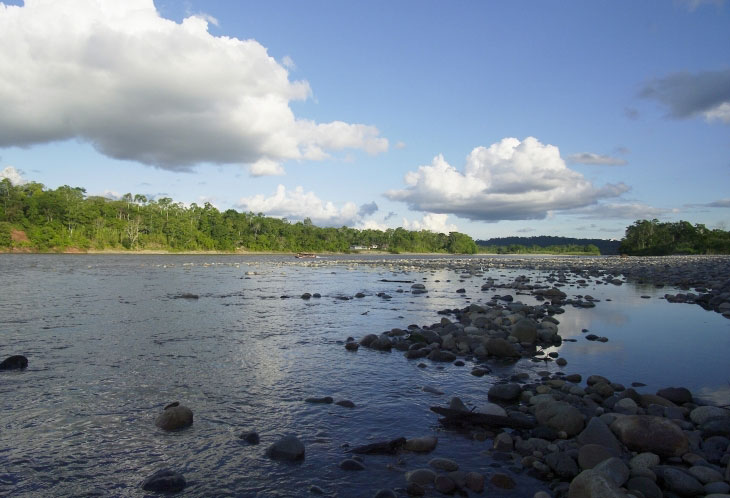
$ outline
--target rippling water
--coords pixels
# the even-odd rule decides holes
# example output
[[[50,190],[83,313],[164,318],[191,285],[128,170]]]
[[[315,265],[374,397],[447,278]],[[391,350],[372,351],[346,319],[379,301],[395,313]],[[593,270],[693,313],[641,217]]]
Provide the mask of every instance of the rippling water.
[[[141,496],[140,481],[163,465],[181,471],[188,481],[187,496],[303,496],[313,484],[336,496],[372,496],[377,489],[404,487],[404,471],[423,466],[436,455],[455,459],[463,470],[488,474],[503,465],[481,454],[491,444],[439,429],[429,405],[444,404],[455,394],[471,405],[485,401],[488,388],[501,377],[524,371],[536,378],[536,371],[558,367],[523,360],[513,366],[495,366],[494,375],[478,378],[469,375],[469,365],[421,368],[398,353],[346,352],[340,341],[411,324],[429,325],[441,319],[435,311],[487,300],[495,293],[480,291],[482,276],[463,280],[455,269],[403,270],[401,264],[373,264],[373,258],[333,258],[303,265],[286,256],[159,256],[1,255],[0,260],[0,358],[25,353],[30,365],[24,372],[0,372],[0,495],[27,496]],[[644,381],[648,393],[669,385],[684,385],[708,400],[730,402],[726,353],[730,348],[730,321],[697,306],[672,304],[657,298],[672,290],[629,285],[564,288],[569,295],[589,293],[602,301],[593,309],[568,308],[559,318],[561,336],[579,340],[556,349],[568,362],[566,373],[602,374],[617,382]],[[440,443],[431,455],[366,456],[364,472],[345,472],[337,464],[348,455],[343,444],[358,445],[401,436],[411,437],[437,433]],[[264,456],[265,447],[283,434],[297,434],[306,445],[306,460],[297,466],[272,462]],[[182,432],[164,433],[152,424],[163,405],[177,400],[194,410],[195,424]],[[539,280],[547,274],[522,270],[485,268],[485,274],[505,283],[524,273]],[[356,409],[303,403],[305,397],[326,395],[354,401]],[[410,284],[386,282],[382,279],[422,281],[430,289],[427,295],[410,295]],[[237,436],[248,429],[260,432],[262,444],[246,447]],[[542,482],[516,477],[525,496],[543,488]],[[609,343],[587,342],[581,335],[584,328],[609,338]],[[436,386],[447,394],[439,397],[422,391],[424,385]],[[321,293],[321,299],[300,300],[303,292]],[[532,296],[514,295],[516,299],[532,305]],[[359,292],[366,294],[362,299],[339,300]],[[184,293],[198,294],[198,299],[177,298]],[[454,291],[461,286],[468,290],[464,296]],[[391,301],[375,296],[387,291]]]

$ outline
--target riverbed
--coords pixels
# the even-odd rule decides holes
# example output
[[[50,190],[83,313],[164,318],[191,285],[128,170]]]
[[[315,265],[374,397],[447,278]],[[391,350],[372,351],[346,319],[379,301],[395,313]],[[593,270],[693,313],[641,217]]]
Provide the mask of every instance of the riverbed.
[[[492,443],[441,429],[429,406],[446,404],[455,395],[471,406],[485,400],[489,387],[520,372],[537,379],[539,371],[602,375],[625,385],[640,381],[648,394],[667,386],[685,386],[705,403],[730,404],[730,374],[726,353],[730,350],[730,319],[694,304],[669,303],[663,295],[686,291],[666,283],[658,288],[654,269],[664,268],[662,260],[633,261],[632,279],[620,274],[620,258],[488,258],[332,256],[306,262],[282,255],[1,255],[0,260],[0,359],[18,353],[28,357],[28,369],[0,373],[0,495],[27,496],[141,496],[140,482],[162,466],[181,471],[188,481],[184,496],[307,496],[313,488],[329,496],[370,497],[379,489],[404,489],[406,470],[425,466],[433,456],[454,459],[465,470],[489,475],[497,470],[514,476],[521,496],[530,496],[547,485],[483,454]],[[496,362],[486,377],[470,376],[469,360],[465,366],[407,360],[398,351],[346,350],[343,341],[414,324],[421,326],[439,322],[442,311],[490,301],[495,294],[512,294],[515,303],[536,304],[534,295],[503,288],[480,290],[487,277],[506,284],[521,276],[539,284],[554,281],[561,263],[567,268],[591,265],[608,268],[621,284],[565,282],[560,289],[570,296],[591,294],[595,308],[569,307],[556,316],[564,343],[545,350],[567,360],[566,366],[523,359],[515,363]],[[339,469],[349,447],[395,438],[437,435],[438,447],[428,455],[369,456],[361,473]],[[179,401],[194,410],[194,425],[182,431],[166,433],[154,426],[154,417],[171,401]],[[286,433],[298,436],[306,446],[306,458],[299,465],[272,461],[264,455],[267,446]],[[303,402],[314,395],[351,400],[355,408]],[[238,436],[249,429],[260,433],[261,445],[248,446]],[[423,283],[428,293],[412,294],[411,283]],[[486,485],[490,496],[515,495]],[[607,342],[587,341],[587,332],[608,338]],[[305,292],[322,296],[300,299]],[[445,394],[423,391],[425,385]]]

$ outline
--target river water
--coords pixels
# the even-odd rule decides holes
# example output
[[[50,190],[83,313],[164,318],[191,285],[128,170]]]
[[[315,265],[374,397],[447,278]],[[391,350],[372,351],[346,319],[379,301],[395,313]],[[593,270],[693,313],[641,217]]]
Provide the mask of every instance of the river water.
[[[404,471],[426,466],[431,457],[454,458],[464,470],[489,475],[497,470],[514,475],[521,496],[531,496],[545,484],[518,474],[511,464],[493,461],[483,454],[492,444],[440,429],[428,406],[447,404],[451,396],[459,396],[470,406],[486,401],[486,391],[499,379],[519,372],[558,371],[555,365],[522,360],[514,365],[494,365],[494,373],[478,379],[468,366],[430,364],[423,369],[397,352],[346,351],[342,343],[347,337],[439,322],[438,310],[487,301],[494,293],[479,290],[486,276],[506,282],[524,274],[538,280],[546,275],[521,269],[484,268],[484,276],[465,278],[454,268],[419,269],[402,257],[331,257],[307,263],[285,256],[97,255],[1,255],[0,260],[0,360],[15,353],[28,356],[27,371],[0,372],[0,496],[143,496],[139,482],[161,467],[171,467],[187,477],[186,496],[309,496],[311,486],[319,486],[328,496],[370,497],[380,488],[405,488]],[[569,294],[590,294],[601,301],[592,309],[567,308],[558,318],[560,335],[577,339],[554,350],[569,361],[565,373],[600,374],[627,385],[636,380],[647,384],[642,393],[668,386],[686,386],[707,402],[730,403],[730,368],[726,367],[730,343],[730,320],[694,305],[671,304],[659,298],[672,290],[629,284],[562,289]],[[342,471],[337,464],[348,456],[346,447],[395,438],[437,434],[439,446],[429,455],[365,456],[363,472]],[[263,455],[267,446],[284,434],[296,434],[307,446],[304,463],[292,465],[271,461]],[[192,428],[168,434],[154,427],[154,417],[172,400],[189,406],[196,416]],[[356,408],[304,403],[305,397],[326,395],[355,402]],[[248,447],[237,436],[248,429],[260,432],[262,444]],[[429,294],[411,295],[409,284],[381,280],[405,280],[425,283]],[[608,343],[586,342],[582,329],[610,338]],[[501,491],[488,485],[489,496],[514,496],[514,492]],[[320,299],[300,300],[303,292],[321,293]],[[446,393],[441,396],[422,391],[430,385]],[[514,299],[533,304],[532,296],[514,295]],[[179,298],[184,292],[198,295],[197,299]],[[381,291],[393,297],[388,301],[375,295]],[[360,292],[366,297],[342,300]]]

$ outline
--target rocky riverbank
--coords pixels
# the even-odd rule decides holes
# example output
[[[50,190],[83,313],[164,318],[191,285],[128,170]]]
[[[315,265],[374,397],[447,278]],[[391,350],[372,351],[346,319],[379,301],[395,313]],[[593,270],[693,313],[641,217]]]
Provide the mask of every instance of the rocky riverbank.
[[[669,387],[653,393],[642,393],[640,382],[628,387],[597,375],[588,376],[584,385],[582,375],[540,370],[536,379],[523,372],[495,382],[483,398],[465,401],[453,397],[449,405],[432,407],[444,429],[463,432],[465,436],[485,441],[486,454],[496,461],[508,463],[513,476],[526,475],[546,482],[551,492],[537,492],[534,497],[626,497],[649,498],[689,496],[730,497],[730,411],[727,407],[705,406],[683,387]],[[539,270],[548,274],[537,280],[522,275],[505,282],[486,277],[480,290],[490,293],[488,302],[438,312],[444,316],[439,322],[424,326],[413,325],[345,341],[346,350],[353,352],[363,348],[385,351],[397,350],[423,368],[449,363],[460,365],[472,364],[471,374],[480,377],[490,374],[495,363],[523,361],[551,362],[564,368],[568,363],[555,352],[545,353],[546,349],[561,343],[558,318],[566,306],[589,308],[600,302],[588,295],[568,296],[560,287],[571,286],[621,285],[628,280],[695,291],[664,296],[670,302],[694,302],[730,317],[730,257],[678,258],[615,258],[583,259],[558,258],[431,260],[402,262],[408,265],[399,269],[396,262],[388,261],[398,271],[451,268],[462,280],[483,277],[483,271],[496,267]],[[498,472],[487,476],[459,471],[459,462],[435,461],[428,468],[404,469],[404,488],[400,491],[413,495],[482,493],[486,481],[491,488],[513,489],[519,494],[519,486],[509,473]],[[540,304],[527,305],[515,300],[513,294],[531,294]],[[428,293],[426,286],[417,282],[410,290],[415,294]],[[396,441],[379,443],[381,447],[392,448]]]

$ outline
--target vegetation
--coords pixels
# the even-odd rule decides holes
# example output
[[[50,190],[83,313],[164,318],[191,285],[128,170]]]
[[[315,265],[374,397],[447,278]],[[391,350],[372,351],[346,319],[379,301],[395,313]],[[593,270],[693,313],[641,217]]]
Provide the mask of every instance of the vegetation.
[[[670,222],[660,222],[656,219],[650,220],[638,220],[626,229],[625,237],[621,241],[620,252],[631,255],[658,255],[681,254],[730,254],[730,232],[719,229],[710,230],[701,224],[693,225],[686,221]]]
[[[519,244],[511,244],[507,245],[479,245],[479,252],[493,254],[554,254],[577,255],[600,255],[601,253],[598,247],[592,244],[584,245],[573,244],[542,246],[536,245],[527,246]]]
[[[619,241],[600,239],[583,239],[553,236],[532,236],[530,237],[502,237],[485,240],[478,240],[476,244],[490,248],[489,252],[508,253],[578,253],[597,254],[592,246],[598,249],[599,253],[605,255],[618,254]],[[491,250],[496,246],[498,250]]]
[[[107,249],[190,251],[220,251],[349,252],[352,247],[358,246],[394,252],[421,252],[475,253],[478,248],[470,236],[455,232],[448,235],[426,231],[409,231],[402,228],[385,230],[359,230],[347,227],[325,228],[314,226],[309,219],[295,223],[254,213],[241,213],[231,209],[221,212],[210,204],[186,206],[167,197],[151,200],[142,195],[125,194],[120,201],[94,196],[87,197],[84,188],[64,186],[51,190],[36,182],[14,186],[6,178],[0,181],[0,248],[16,248],[41,251],[60,251],[70,248],[102,250]],[[21,232],[28,236],[26,240],[13,235]]]

